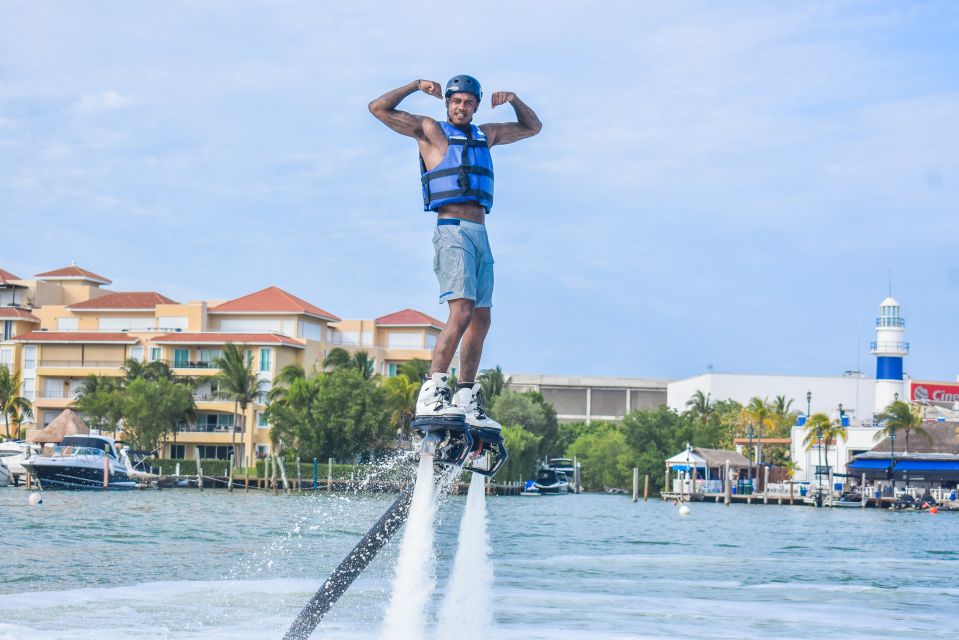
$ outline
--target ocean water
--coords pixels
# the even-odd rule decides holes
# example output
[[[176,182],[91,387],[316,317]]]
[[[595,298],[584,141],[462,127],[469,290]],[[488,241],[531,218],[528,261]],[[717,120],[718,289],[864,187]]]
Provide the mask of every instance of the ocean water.
[[[959,638],[959,513],[897,513],[873,510],[693,503],[689,517],[679,517],[673,504],[656,501],[633,503],[625,496],[584,495],[545,497],[489,497],[485,501],[493,570],[491,637],[507,639],[596,638]],[[129,492],[45,492],[42,506],[29,506],[26,490],[0,488],[0,528],[4,540],[0,590],[0,639],[278,639],[328,574],[389,505],[392,496],[333,494],[275,495],[263,491],[181,490]],[[398,534],[319,625],[314,638],[372,639],[380,637],[393,581],[400,539]],[[465,497],[448,497],[441,500],[436,516],[436,588],[427,612],[426,637],[438,638],[437,620],[453,562]]]

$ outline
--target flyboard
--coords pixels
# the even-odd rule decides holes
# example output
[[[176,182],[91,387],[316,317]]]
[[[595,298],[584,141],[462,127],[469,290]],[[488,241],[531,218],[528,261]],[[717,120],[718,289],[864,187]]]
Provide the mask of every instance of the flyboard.
[[[435,466],[456,467],[489,477],[494,476],[508,457],[500,430],[471,428],[460,415],[454,418],[423,417],[415,419],[411,426],[420,439],[418,445],[419,453],[433,455]],[[307,640],[323,617],[408,518],[414,488],[410,484],[339,565],[302,610],[284,636],[284,640]]]

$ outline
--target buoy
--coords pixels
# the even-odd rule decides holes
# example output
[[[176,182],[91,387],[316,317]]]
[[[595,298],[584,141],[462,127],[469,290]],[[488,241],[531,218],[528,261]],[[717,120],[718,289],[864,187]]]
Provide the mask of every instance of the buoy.
[[[678,511],[680,516],[688,516],[690,512],[690,509],[684,504],[680,506],[679,511]]]
[[[43,499],[41,493],[34,492],[29,495],[28,501],[31,506],[35,506],[43,503]]]
[[[937,506],[933,506],[929,508],[929,513],[933,514],[937,514],[938,512],[938,508]]]

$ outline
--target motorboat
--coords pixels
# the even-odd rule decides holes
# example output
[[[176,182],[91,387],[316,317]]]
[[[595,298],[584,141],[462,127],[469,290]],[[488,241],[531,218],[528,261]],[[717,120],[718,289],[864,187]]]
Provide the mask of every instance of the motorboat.
[[[548,458],[546,467],[565,473],[567,479],[569,483],[569,491],[575,493],[579,493],[577,470],[575,460],[570,458]]]
[[[12,483],[16,486],[25,479],[26,472],[23,467],[23,462],[27,460],[30,456],[42,451],[38,445],[15,440],[9,440],[0,443],[0,464],[4,465],[12,476]]]
[[[538,471],[534,486],[541,494],[563,494],[573,492],[566,473],[550,467],[543,467]]]
[[[126,464],[123,462],[114,439],[106,436],[98,435],[72,435],[64,437],[61,443],[50,452],[31,456],[23,465],[26,471],[32,474],[43,489],[102,489],[107,488],[116,490],[138,488],[140,484],[130,478]],[[107,483],[103,482],[106,475]]]
[[[855,492],[849,492],[841,495],[838,500],[832,505],[835,507],[862,507],[862,494]]]
[[[13,481],[13,476],[10,470],[6,467],[0,458],[0,487],[4,487],[10,485]]]

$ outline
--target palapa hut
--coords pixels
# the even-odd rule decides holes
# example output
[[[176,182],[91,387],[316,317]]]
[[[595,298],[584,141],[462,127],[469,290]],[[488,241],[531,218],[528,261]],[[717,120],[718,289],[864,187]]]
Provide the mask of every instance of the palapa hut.
[[[75,412],[68,408],[63,410],[48,426],[41,430],[28,432],[27,437],[27,442],[40,444],[47,443],[59,444],[65,436],[89,434],[90,430],[82,420]]]
[[[686,450],[666,460],[667,473],[673,478],[673,487],[668,487],[678,494],[686,472],[694,477],[696,483],[694,493],[722,493],[726,466],[728,461],[730,473],[744,479],[747,475],[750,463],[745,456],[735,451],[705,448],[694,448],[688,446]],[[688,481],[683,485],[685,494],[689,492],[690,487]]]

